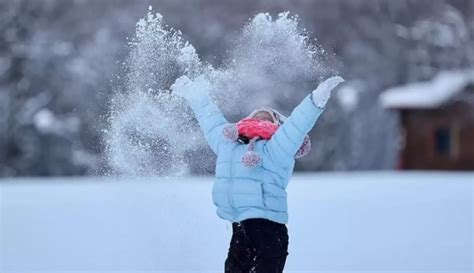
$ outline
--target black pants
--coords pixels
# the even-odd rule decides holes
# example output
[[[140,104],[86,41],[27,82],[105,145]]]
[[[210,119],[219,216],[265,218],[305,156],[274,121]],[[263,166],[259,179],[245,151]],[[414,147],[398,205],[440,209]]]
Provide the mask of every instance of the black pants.
[[[264,219],[249,219],[238,223],[233,223],[233,233],[227,258],[225,264],[225,273],[279,273],[283,272],[284,266],[288,252],[288,233],[285,225]]]

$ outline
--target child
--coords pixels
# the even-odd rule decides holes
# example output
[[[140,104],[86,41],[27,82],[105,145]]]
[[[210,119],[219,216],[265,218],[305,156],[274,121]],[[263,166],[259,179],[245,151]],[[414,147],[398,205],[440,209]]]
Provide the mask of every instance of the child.
[[[323,82],[295,108],[288,119],[271,108],[258,108],[247,117],[236,124],[229,124],[208,95],[208,91],[212,88],[210,82],[202,75],[193,80],[182,75],[172,87],[172,93],[186,99],[195,114],[206,139],[217,158],[215,175],[216,179],[212,190],[213,201],[217,208],[217,216],[232,222],[233,232],[225,268],[225,273],[245,273],[249,272],[266,273],[283,272],[288,251],[288,235],[286,225],[288,218],[286,189],[295,164],[295,158],[303,156],[309,151],[310,143],[307,135],[323,111],[333,89],[344,80],[340,77],[333,77]]]

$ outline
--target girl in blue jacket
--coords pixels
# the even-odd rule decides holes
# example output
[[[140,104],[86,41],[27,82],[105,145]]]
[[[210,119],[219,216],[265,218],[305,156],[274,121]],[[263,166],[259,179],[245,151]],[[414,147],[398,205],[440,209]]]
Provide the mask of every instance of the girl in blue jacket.
[[[282,272],[288,252],[288,237],[286,225],[288,218],[286,189],[295,164],[295,159],[309,152],[310,144],[307,134],[312,128],[323,111],[333,89],[344,80],[340,77],[333,77],[323,82],[296,107],[288,118],[270,108],[261,107],[252,112],[247,118],[235,124],[230,124],[212,101],[208,94],[212,87],[206,76],[199,76],[192,80],[182,75],[172,86],[173,94],[183,97],[193,110],[206,139],[217,158],[215,173],[216,177],[212,193],[213,201],[217,208],[217,215],[221,218],[232,222],[233,232],[225,268],[226,273],[262,272],[266,273]]]

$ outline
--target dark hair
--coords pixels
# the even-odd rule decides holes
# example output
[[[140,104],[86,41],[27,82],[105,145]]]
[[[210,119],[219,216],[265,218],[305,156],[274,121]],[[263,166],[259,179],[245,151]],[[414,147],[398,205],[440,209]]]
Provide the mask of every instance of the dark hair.
[[[237,140],[239,143],[244,144],[248,144],[250,141],[251,140],[247,137],[239,134],[239,136]]]

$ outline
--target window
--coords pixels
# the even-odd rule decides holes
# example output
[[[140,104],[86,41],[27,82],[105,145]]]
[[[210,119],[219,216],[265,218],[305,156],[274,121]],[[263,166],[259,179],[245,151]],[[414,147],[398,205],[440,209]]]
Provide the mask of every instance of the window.
[[[442,127],[435,130],[434,138],[435,140],[435,149],[437,154],[455,159],[458,155],[458,145],[459,145],[458,141],[459,137],[458,128],[456,127],[451,128],[447,127]]]
[[[449,128],[437,128],[435,132],[435,148],[437,153],[441,155],[448,156],[450,155],[451,147],[451,134]]]

